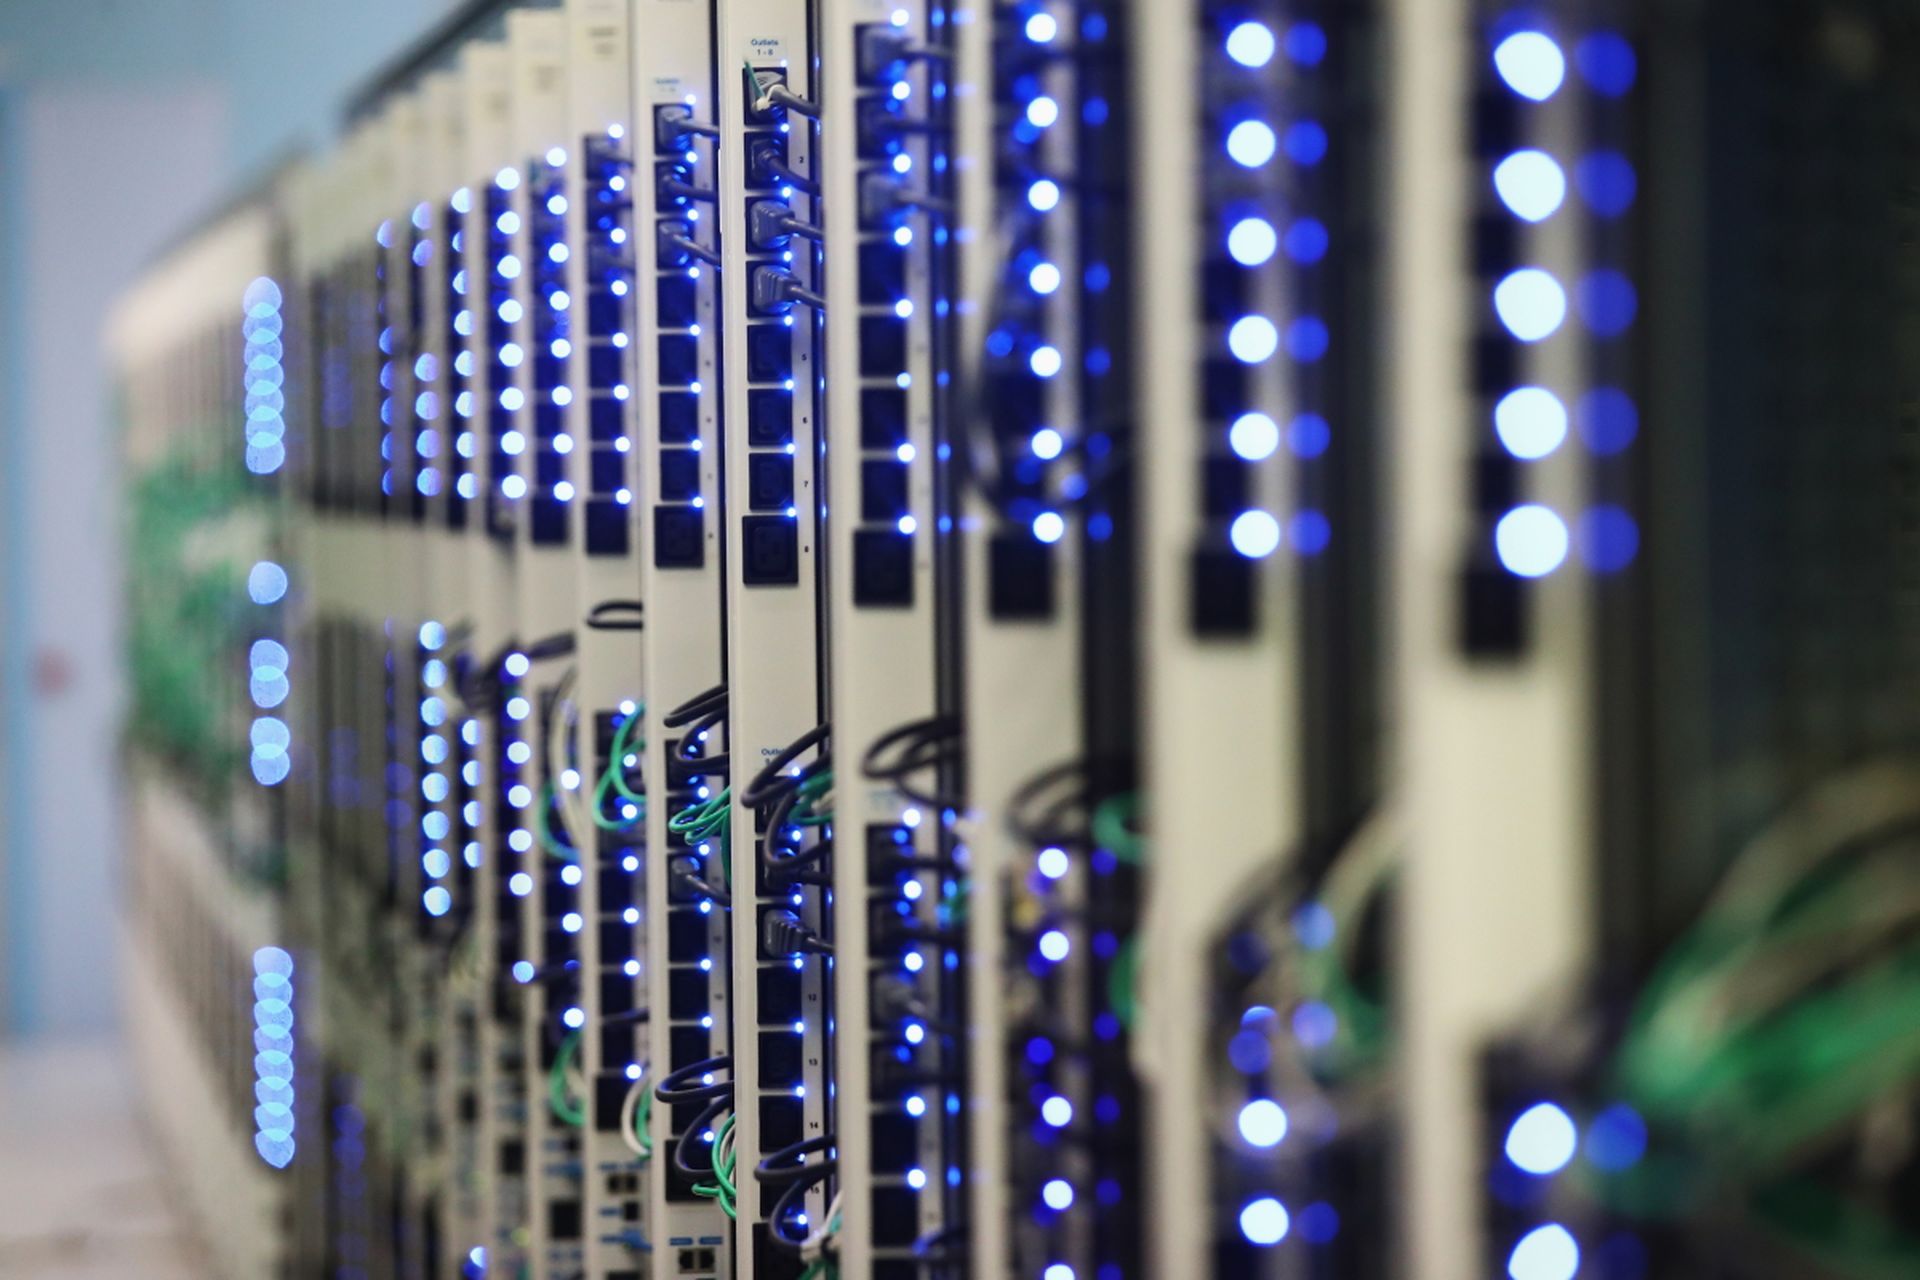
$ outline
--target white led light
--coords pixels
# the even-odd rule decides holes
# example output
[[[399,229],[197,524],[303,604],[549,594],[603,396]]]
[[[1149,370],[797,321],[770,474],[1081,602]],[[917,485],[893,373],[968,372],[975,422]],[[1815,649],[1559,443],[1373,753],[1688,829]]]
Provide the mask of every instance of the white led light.
[[[1549,155],[1539,150],[1527,149],[1511,153],[1494,168],[1493,175],[1495,190],[1506,207],[1517,216],[1529,222],[1539,222],[1550,216],[1562,205],[1566,192],[1566,178],[1561,166]]]
[[[1270,260],[1277,250],[1279,241],[1278,232],[1270,222],[1261,217],[1247,217],[1236,222],[1229,230],[1227,240],[1228,251],[1236,263],[1249,267],[1259,266]]]
[[[1570,538],[1565,524],[1555,512],[1537,504],[1524,504],[1514,508],[1501,517],[1495,529],[1495,548],[1502,565],[1516,575],[1534,579],[1551,573],[1566,559]]]
[[[1235,454],[1244,460],[1254,462],[1264,460],[1275,452],[1280,442],[1281,434],[1278,424],[1268,415],[1258,412],[1250,412],[1242,415],[1234,421],[1229,430],[1229,443]]]
[[[1247,1103],[1239,1112],[1237,1126],[1242,1138],[1255,1147],[1270,1148],[1282,1141],[1288,1132],[1289,1123],[1286,1111],[1271,1099],[1259,1099]]]
[[[1274,56],[1277,44],[1273,31],[1263,23],[1243,20],[1228,33],[1225,44],[1227,55],[1243,67],[1256,68],[1265,66]]]
[[[1246,364],[1259,364],[1271,359],[1278,349],[1280,338],[1278,329],[1273,322],[1264,316],[1250,315],[1235,320],[1228,331],[1228,348],[1236,359]]]
[[[1508,36],[1494,49],[1493,63],[1501,78],[1514,92],[1534,101],[1545,101],[1557,91],[1565,77],[1565,58],[1558,44],[1545,34],[1535,31],[1522,31]]]
[[[1070,953],[1070,941],[1065,933],[1056,929],[1050,929],[1041,935],[1038,942],[1038,949],[1043,958],[1056,963],[1063,961]]]
[[[1510,1126],[1504,1144],[1505,1153],[1515,1166],[1530,1174],[1545,1176],[1564,1168],[1572,1159],[1577,1149],[1578,1135],[1574,1123],[1565,1110],[1551,1102],[1541,1102],[1521,1113]]]
[[[1027,105],[1026,116],[1029,123],[1039,128],[1049,127],[1058,121],[1060,112],[1058,104],[1053,98],[1042,95],[1033,99]]]
[[[1027,39],[1036,43],[1049,43],[1055,39],[1058,33],[1058,25],[1056,19],[1050,14],[1042,12],[1029,16],[1024,28]]]
[[[1039,541],[1050,544],[1057,542],[1064,536],[1065,522],[1062,516],[1055,512],[1045,511],[1034,517],[1031,527],[1035,536]]]
[[[1073,1115],[1072,1103],[1065,1097],[1055,1095],[1048,1098],[1041,1104],[1041,1118],[1049,1125],[1056,1128],[1063,1128],[1071,1122]]]
[[[1521,268],[1510,273],[1495,287],[1493,299],[1496,312],[1502,323],[1514,337],[1524,342],[1537,342],[1553,334],[1565,319],[1567,304],[1565,291],[1554,276],[1538,268]]]
[[[1040,262],[1029,271],[1028,282],[1034,292],[1041,295],[1050,295],[1058,289],[1062,281],[1061,272],[1057,266],[1049,262]]]
[[[1063,366],[1063,358],[1058,349],[1049,345],[1044,345],[1035,349],[1029,357],[1029,367],[1035,375],[1045,379],[1056,376]]]
[[[1267,123],[1255,120],[1247,120],[1235,125],[1226,138],[1226,149],[1231,159],[1245,168],[1259,168],[1270,162],[1277,150],[1278,142],[1275,132]]]
[[[1042,1199],[1047,1206],[1057,1211],[1064,1211],[1072,1206],[1074,1199],[1074,1191],[1072,1185],[1063,1179],[1054,1178],[1046,1182],[1042,1189]]]
[[[1058,184],[1048,179],[1039,179],[1030,184],[1027,195],[1029,206],[1038,212],[1049,212],[1058,206],[1061,198],[1061,191]]]
[[[1250,1243],[1261,1246],[1276,1245],[1285,1238],[1290,1228],[1290,1216],[1283,1204],[1271,1197],[1262,1197],[1246,1203],[1239,1215],[1239,1225],[1243,1235]]]
[[[1504,447],[1518,459],[1533,460],[1548,456],[1558,448],[1567,435],[1569,419],[1565,405],[1552,392],[1540,387],[1529,386],[1518,388],[1506,394],[1495,406],[1494,421],[1496,432]]]
[[[1269,512],[1257,509],[1244,511],[1233,520],[1229,530],[1229,539],[1235,551],[1248,559],[1262,559],[1273,554],[1281,545],[1282,533],[1279,521]]]
[[[1041,850],[1037,856],[1036,865],[1041,874],[1049,879],[1059,879],[1065,876],[1070,866],[1068,855],[1061,848],[1049,847]]]
[[[1511,1280],[1573,1280],[1579,1269],[1580,1253],[1577,1242],[1566,1228],[1556,1223],[1549,1223],[1531,1231],[1521,1238],[1508,1257],[1507,1271]]]

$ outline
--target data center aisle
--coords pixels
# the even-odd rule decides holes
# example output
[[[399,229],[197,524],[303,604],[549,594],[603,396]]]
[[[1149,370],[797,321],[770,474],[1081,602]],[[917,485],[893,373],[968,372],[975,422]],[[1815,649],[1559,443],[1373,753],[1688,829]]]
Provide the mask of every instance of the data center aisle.
[[[135,1106],[126,1050],[115,1041],[0,1046],[0,1278],[12,1280],[194,1280],[209,1273],[168,1196],[150,1140]]]

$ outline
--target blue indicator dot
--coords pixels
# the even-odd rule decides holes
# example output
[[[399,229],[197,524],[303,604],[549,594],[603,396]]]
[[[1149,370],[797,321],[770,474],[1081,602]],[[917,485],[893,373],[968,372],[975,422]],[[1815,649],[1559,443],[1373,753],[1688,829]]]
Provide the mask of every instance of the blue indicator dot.
[[[1297,164],[1311,166],[1318,164],[1326,155],[1329,143],[1326,129],[1316,121],[1299,121],[1288,127],[1285,135],[1284,148],[1289,158]]]
[[[1338,1018],[1332,1009],[1323,1002],[1310,1000],[1302,1003],[1294,1011],[1291,1022],[1293,1033],[1307,1048],[1319,1048],[1331,1043],[1338,1031]]]
[[[1320,1201],[1305,1207],[1298,1216],[1298,1229],[1302,1238],[1313,1244],[1326,1244],[1334,1239],[1339,1230],[1339,1214],[1330,1203]]]
[[[1322,512],[1312,509],[1304,509],[1295,513],[1289,520],[1289,534],[1292,546],[1298,554],[1309,556],[1317,555],[1324,551],[1330,542],[1331,532],[1329,520]]]
[[[294,961],[290,953],[280,947],[264,947],[255,951],[253,958],[253,967],[256,975],[265,976],[271,975],[284,979],[290,978],[294,970]]]
[[[1637,436],[1639,421],[1637,406],[1627,393],[1617,388],[1599,386],[1584,394],[1576,406],[1575,421],[1589,449],[1599,456],[1609,456],[1623,451],[1631,445]]]
[[[253,566],[248,577],[248,591],[250,599],[257,604],[266,605],[276,603],[285,597],[289,583],[288,575],[280,565],[271,561],[260,561]]]
[[[1319,221],[1312,218],[1299,218],[1288,226],[1284,239],[1285,248],[1289,257],[1298,264],[1307,265],[1319,262],[1325,255],[1329,246],[1329,237],[1326,227]]]
[[[1317,317],[1299,317],[1289,324],[1286,337],[1287,354],[1295,361],[1309,363],[1317,361],[1325,356],[1330,344],[1330,334],[1324,321]]]
[[[1575,63],[1581,75],[1596,92],[1607,97],[1621,97],[1632,89],[1637,75],[1637,57],[1631,44],[1623,37],[1614,33],[1597,33],[1582,40],[1575,48]]]
[[[1301,944],[1310,950],[1323,950],[1334,941],[1337,930],[1337,923],[1331,911],[1321,903],[1311,902],[1304,905],[1294,913],[1292,924],[1295,934]]]
[[[1618,506],[1600,505],[1589,510],[1580,518],[1579,541],[1583,557],[1591,569],[1601,573],[1617,572],[1627,567],[1637,555],[1640,539],[1637,523],[1630,514]]]
[[[273,1134],[263,1131],[256,1134],[255,1141],[256,1150],[267,1163],[277,1169],[284,1169],[291,1163],[296,1151],[296,1146],[290,1135],[283,1133]]]
[[[1303,66],[1316,66],[1324,60],[1328,49],[1328,40],[1323,28],[1314,22],[1301,22],[1293,25],[1286,32],[1283,43],[1287,57],[1296,64]]]
[[[1617,337],[1631,327],[1637,313],[1637,292],[1631,281],[1619,271],[1603,268],[1589,273],[1580,283],[1578,289],[1578,305],[1583,321],[1595,335],[1606,338]]]
[[[276,283],[271,278],[261,277],[249,283],[243,295],[243,307],[249,316],[262,316],[279,310],[283,303],[283,295]]]
[[[1574,181],[1582,197],[1595,214],[1604,218],[1619,217],[1630,209],[1637,195],[1637,177],[1633,165],[1624,155],[1615,151],[1595,151],[1581,158],[1575,165]]]
[[[1316,414],[1301,414],[1294,418],[1288,428],[1288,445],[1291,452],[1302,458],[1311,458],[1321,456],[1330,445],[1331,433],[1330,426],[1324,418]]]
[[[1244,1074],[1253,1075],[1265,1070],[1270,1061],[1271,1051],[1265,1034],[1256,1029],[1244,1029],[1235,1034],[1228,1044],[1228,1060],[1234,1068]]]
[[[1645,1122],[1634,1109],[1624,1104],[1617,1104],[1601,1111],[1590,1125],[1586,1140],[1587,1158],[1597,1167],[1608,1172],[1620,1172],[1637,1163],[1645,1154],[1648,1138]]]

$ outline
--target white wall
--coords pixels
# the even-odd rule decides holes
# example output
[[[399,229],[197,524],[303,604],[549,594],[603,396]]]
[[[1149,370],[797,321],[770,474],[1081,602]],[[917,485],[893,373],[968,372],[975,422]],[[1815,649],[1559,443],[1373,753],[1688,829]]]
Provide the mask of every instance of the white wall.
[[[122,836],[114,766],[122,688],[118,479],[109,386],[99,340],[108,305],[124,283],[204,201],[226,171],[228,101],[218,85],[166,88],[50,86],[33,91],[22,104],[20,153],[33,179],[24,192],[21,232],[30,248],[14,295],[27,318],[16,347],[24,355],[25,471],[31,479],[31,547],[26,562],[27,641],[41,677],[33,710],[33,754],[15,766],[33,804],[30,878],[34,884],[31,1024],[53,1033],[101,1029],[114,1015],[112,923]]]
[[[321,140],[347,92],[458,0],[335,0],[304,4],[251,0],[0,0],[0,1035],[105,1031],[114,1017],[111,911],[117,895],[120,833],[115,762],[121,687],[118,482],[99,335],[104,306],[159,247],[247,176],[304,140]]]

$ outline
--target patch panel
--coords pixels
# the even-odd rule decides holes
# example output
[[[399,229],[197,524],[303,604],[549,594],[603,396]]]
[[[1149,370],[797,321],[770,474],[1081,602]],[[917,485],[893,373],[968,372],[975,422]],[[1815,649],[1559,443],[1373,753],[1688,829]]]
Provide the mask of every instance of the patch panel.
[[[639,1110],[624,1103],[642,1089],[653,1040],[643,969],[647,928],[645,813],[649,794],[640,765],[648,724],[641,673],[645,616],[634,555],[638,543],[631,475],[635,285],[628,97],[632,48],[629,8],[625,3],[580,4],[569,7],[569,160],[563,192],[548,195],[538,212],[563,220],[567,332],[550,341],[549,354],[564,359],[563,445],[577,458],[580,555],[573,764],[561,780],[580,869],[582,1039],[579,1058],[586,1086],[580,1140],[584,1169],[582,1227],[586,1276],[631,1275],[653,1247],[645,1187],[645,1147],[633,1134]]]
[[[960,1101],[965,1013],[956,919],[961,870],[953,858],[955,690],[936,676],[957,618],[941,568],[955,513],[951,490],[936,490],[936,462],[955,437],[946,393],[955,369],[951,50],[944,5],[827,4],[820,11],[822,116],[854,125],[821,129],[821,193],[825,296],[825,416],[833,431],[825,478],[842,518],[828,521],[831,723],[841,757],[833,791],[846,845],[833,864],[836,1181],[819,1249],[833,1251],[840,1275],[864,1279],[951,1272],[965,1255],[951,1227],[962,1219],[964,1141],[947,1100]],[[862,678],[884,664],[894,675],[884,683]]]
[[[819,633],[821,392],[819,367],[821,258],[816,194],[819,115],[814,12],[807,0],[767,0],[717,10],[715,27],[718,144],[713,205],[720,232],[719,276],[725,421],[745,427],[724,432],[727,668],[725,713],[731,784],[720,847],[733,919],[729,1114],[712,1113],[712,1168],[733,1223],[731,1263],[735,1277],[798,1275],[802,1242],[827,1220],[833,1172],[828,912],[824,880],[831,872],[829,815],[813,806],[828,760]],[[757,158],[770,151],[800,182],[789,181]]]
[[[677,1106],[658,1100],[657,1084],[693,1070],[690,1093],[713,1088],[698,1064],[726,1056],[733,1041],[731,916],[714,889],[724,893],[711,834],[675,820],[726,793],[728,783],[724,625],[726,500],[720,480],[725,447],[721,358],[724,336],[717,262],[728,233],[707,203],[653,188],[652,178],[664,165],[695,189],[717,181],[721,138],[710,10],[691,21],[672,0],[635,5],[631,105],[634,382],[631,437],[636,500],[641,511],[640,584],[648,605],[642,670],[658,716],[640,756],[660,799],[647,810],[646,899],[653,914],[644,963],[652,1049],[633,1108],[648,1151],[646,1194],[658,1273],[700,1278],[731,1274],[731,1231],[719,1203],[693,1189],[707,1182],[696,1123],[712,1101],[693,1098]],[[684,1138],[692,1151],[685,1169],[676,1157]]]
[[[467,637],[455,670],[472,733],[478,815],[472,957],[479,981],[477,1128],[480,1213],[476,1233],[453,1244],[456,1259],[465,1250],[465,1275],[482,1276],[489,1265],[511,1269],[519,1263],[525,1243],[514,1232],[525,1216],[527,1072],[518,1033],[520,924],[512,877],[520,868],[511,842],[522,828],[514,811],[502,803],[520,767],[493,694],[508,677],[503,666],[512,649],[515,560],[499,534],[500,434],[512,425],[499,416],[494,350],[503,339],[495,281],[497,255],[496,177],[511,157],[511,64],[504,40],[475,40],[459,57],[467,119],[466,146],[447,204],[462,234],[457,269],[449,281],[452,336],[460,340],[452,373],[463,382],[453,398],[454,452],[468,467],[452,491],[466,512],[463,521]]]
[[[1517,454],[1499,431],[1503,416],[1513,435],[1515,389],[1529,389],[1528,405],[1573,396],[1582,376],[1581,341],[1566,286],[1583,271],[1575,217],[1541,204],[1537,182],[1516,184],[1512,159],[1564,153],[1578,127],[1557,42],[1533,20],[1499,7],[1467,6],[1445,14],[1397,15],[1431,40],[1395,76],[1402,83],[1424,82],[1459,105],[1439,157],[1410,157],[1425,135],[1405,124],[1393,161],[1424,182],[1423,217],[1438,217],[1451,238],[1411,249],[1404,318],[1455,307],[1474,322],[1422,337],[1445,347],[1404,362],[1402,390],[1412,395],[1416,379],[1431,410],[1460,428],[1450,441],[1401,431],[1389,445],[1405,465],[1452,477],[1447,506],[1435,507],[1427,493],[1395,495],[1405,539],[1394,571],[1405,584],[1398,681],[1402,760],[1409,836],[1401,882],[1400,960],[1394,970],[1406,1011],[1400,1031],[1408,1080],[1405,1135],[1410,1196],[1403,1248],[1415,1274],[1436,1274],[1434,1259],[1481,1256],[1482,1119],[1476,1102],[1481,1054],[1492,1027],[1523,1022],[1548,993],[1590,964],[1594,918],[1582,905],[1591,898],[1590,793],[1590,598],[1566,554],[1566,515],[1582,501],[1578,455],[1521,438]],[[1444,752],[1469,718],[1487,746],[1469,757]],[[1453,564],[1444,570],[1445,603],[1428,597],[1434,548],[1444,547]],[[1523,968],[1505,963],[1517,946],[1530,958]]]

